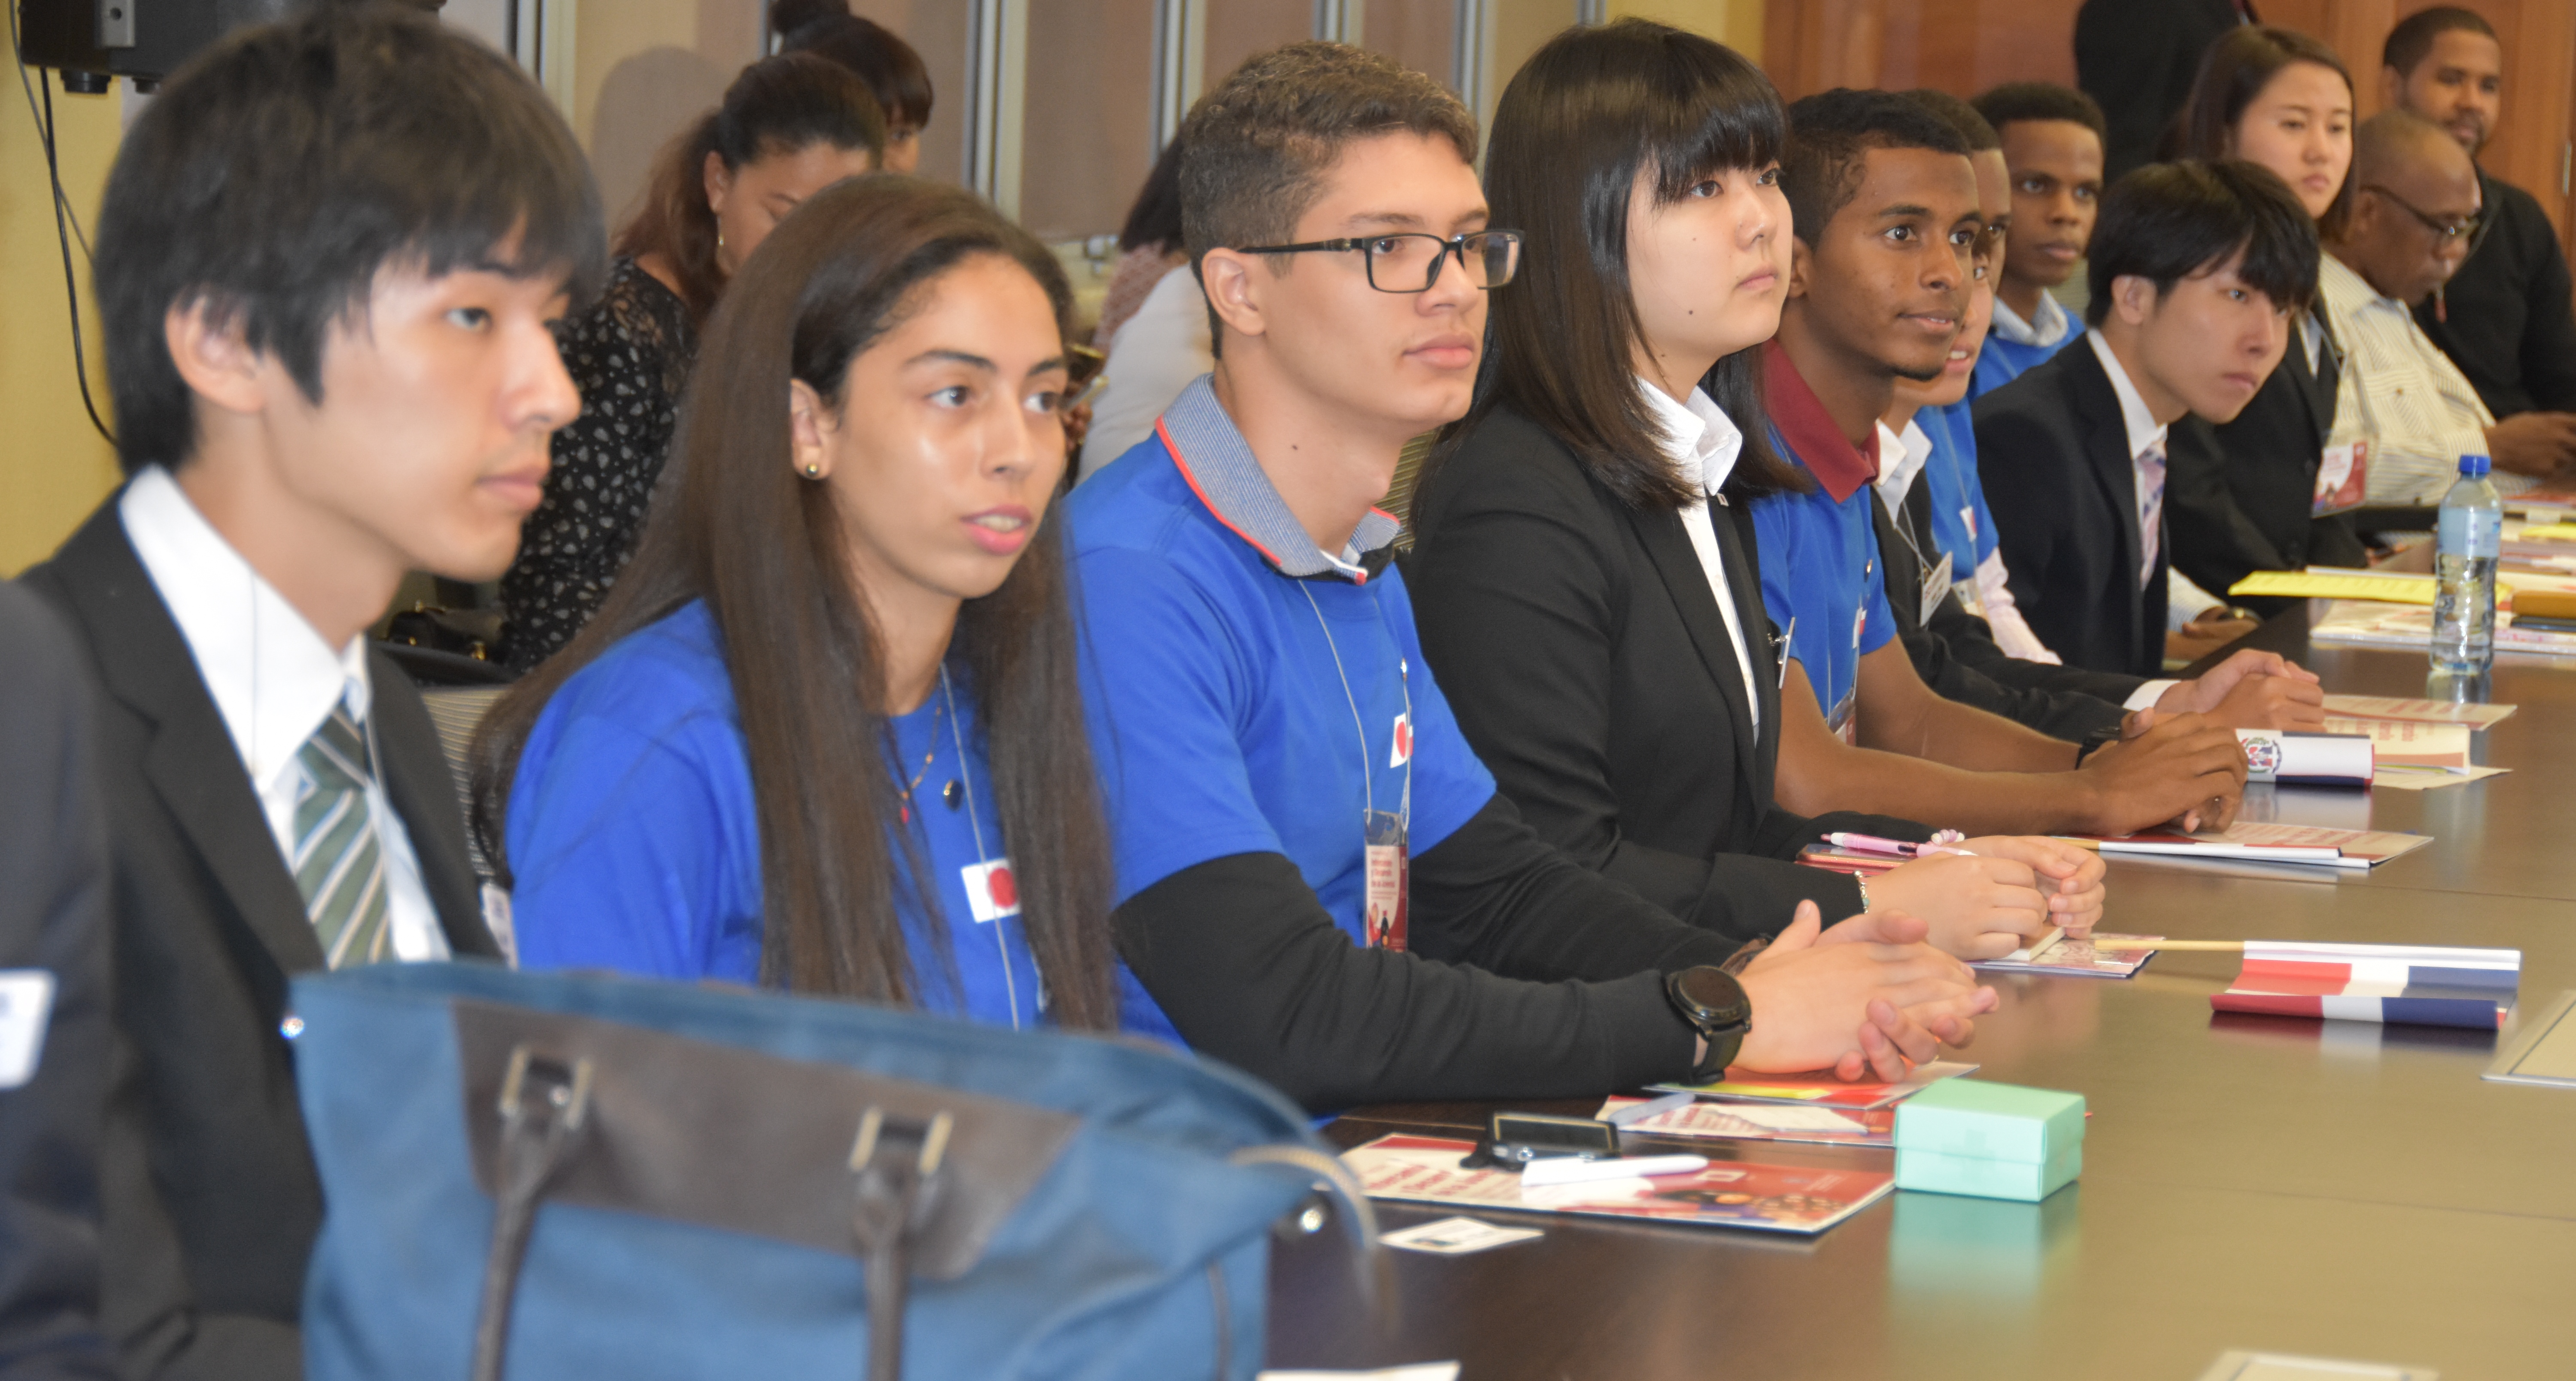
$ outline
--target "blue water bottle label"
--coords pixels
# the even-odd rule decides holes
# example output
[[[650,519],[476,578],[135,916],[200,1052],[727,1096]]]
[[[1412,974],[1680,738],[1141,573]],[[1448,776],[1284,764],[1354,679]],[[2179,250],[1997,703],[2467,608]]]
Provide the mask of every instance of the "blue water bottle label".
[[[2492,559],[2500,554],[2502,514],[2494,510],[2445,507],[2438,513],[2438,552],[2442,554]]]

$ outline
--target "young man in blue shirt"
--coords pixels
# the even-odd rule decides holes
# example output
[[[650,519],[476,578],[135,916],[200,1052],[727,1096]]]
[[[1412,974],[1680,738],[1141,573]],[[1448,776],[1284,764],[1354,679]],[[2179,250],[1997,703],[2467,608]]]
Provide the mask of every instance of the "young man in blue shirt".
[[[1406,439],[1465,414],[1482,344],[1485,294],[1509,282],[1518,241],[1487,226],[1470,115],[1430,79],[1343,44],[1296,44],[1253,59],[1192,111],[1182,182],[1185,236],[1212,308],[1219,364],[1165,413],[1152,436],[1077,490],[1068,511],[1087,650],[1085,685],[1120,869],[1116,927],[1121,953],[1192,1046],[1264,1076],[1315,1109],[1394,1099],[1571,1096],[1712,1071],[1717,1065],[1888,1073],[1954,1039],[1994,1000],[1954,961],[1921,945],[1915,919],[1853,919],[1820,937],[1812,905],[1749,966],[1731,942],[1685,925],[1542,845],[1520,821],[1462,738],[1422,656],[1390,545],[1400,524],[1377,508]]]
[[[1968,307],[1972,247],[1984,224],[1964,138],[1902,95],[1841,89],[1795,103],[1782,179],[1796,222],[1788,303],[1766,360],[1766,397],[1779,450],[1817,482],[1812,492],[1769,495],[1755,506],[1766,609],[1786,631],[1787,681],[1806,694],[1784,694],[1779,797],[1802,814],[1832,808],[1874,811],[1986,832],[2131,831],[2178,817],[2215,826],[2232,817],[2245,772],[2233,733],[2167,701],[2129,717],[2130,739],[2073,745],[1932,693],[1895,636],[1867,492],[1878,471],[1878,429],[1900,375],[1930,380],[1944,368]],[[2215,676],[2181,691],[2225,695]],[[2151,707],[2171,683],[2149,683]]]
[[[2103,188],[2105,121],[2101,108],[2085,93],[2050,82],[2020,82],[2001,85],[1977,97],[1972,104],[1998,136],[2009,183],[2009,231],[1997,278],[1995,324],[1976,365],[1968,395],[1973,400],[2056,353],[2082,333],[2072,317],[2050,292],[2070,280],[2086,253]]]

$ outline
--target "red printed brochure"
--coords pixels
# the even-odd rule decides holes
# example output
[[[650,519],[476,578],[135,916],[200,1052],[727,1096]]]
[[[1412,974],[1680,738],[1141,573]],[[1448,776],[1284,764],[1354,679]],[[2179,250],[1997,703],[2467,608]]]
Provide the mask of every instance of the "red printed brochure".
[[[1699,1102],[1624,1124],[1621,1133],[1686,1138],[1712,1138],[1893,1147],[1894,1110],[1890,1108],[1855,1110],[1799,1105]],[[1651,1100],[1632,1096],[1611,1096],[1596,1115],[1601,1120]]]
[[[1557,1213],[1751,1229],[1807,1235],[1820,1232],[1890,1193],[1894,1176],[1887,1172],[1720,1162],[1694,1173],[1525,1188],[1518,1170],[1460,1168],[1459,1162],[1476,1148],[1472,1141],[1401,1135],[1385,1136],[1343,1154],[1372,1198],[1496,1210]]]
[[[1934,1061],[1915,1066],[1904,1080],[1890,1083],[1844,1082],[1829,1070],[1777,1075],[1748,1072],[1731,1067],[1720,1081],[1694,1085],[1674,1083],[1651,1086],[1655,1092],[1691,1091],[1702,1098],[1726,1101],[1796,1104],[1845,1109],[1874,1109],[1890,1106],[1938,1080],[1972,1073],[1980,1066],[1966,1062]]]

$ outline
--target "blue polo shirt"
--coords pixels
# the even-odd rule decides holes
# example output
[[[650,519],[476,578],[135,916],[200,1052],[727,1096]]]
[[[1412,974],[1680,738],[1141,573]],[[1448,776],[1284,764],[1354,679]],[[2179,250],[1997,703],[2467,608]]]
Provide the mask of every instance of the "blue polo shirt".
[[[1966,402],[1971,402],[2041,363],[2084,335],[2083,329],[2061,305],[2043,293],[2039,322],[2023,323],[1998,299],[1995,326],[1990,330],[1973,370]],[[2057,340],[2045,345],[2034,343],[2035,329],[2044,326],[2058,330]]]
[[[1288,510],[1202,375],[1164,414],[1154,434],[1082,484],[1068,501],[1069,538],[1083,623],[1083,675],[1095,752],[1115,840],[1120,901],[1199,863],[1250,852],[1287,856],[1345,935],[1363,944],[1365,813],[1406,810],[1409,760],[1410,849],[1417,855],[1437,846],[1494,796],[1494,781],[1466,743],[1420,651],[1407,595],[1385,552],[1399,529],[1395,518],[1372,510],[1339,554],[1324,553]]]
[[[1945,407],[1919,410],[1914,419],[1933,443],[1919,482],[1927,487],[1933,540],[1952,560],[1953,573],[1961,580],[1971,580],[1982,563],[1997,550],[1998,542],[1977,469],[1977,452],[1967,401]]]
[[[1765,388],[1775,450],[1815,480],[1813,493],[1773,493],[1754,503],[1764,602],[1769,619],[1789,633],[1787,657],[1800,661],[1830,728],[1854,742],[1853,713],[1860,657],[1885,645],[1896,632],[1879,568],[1869,486],[1877,471],[1876,437],[1864,452],[1842,435],[1776,340],[1766,347]]]
[[[522,753],[509,800],[506,837],[515,879],[513,913],[518,962],[526,968],[595,968],[670,979],[759,983],[764,933],[762,861],[753,781],[720,631],[703,600],[624,638],[569,679],[547,703]],[[906,829],[938,896],[928,905],[902,877],[895,888],[896,910],[913,960],[918,1005],[925,1010],[1020,1028],[1045,1023],[1043,983],[1007,883],[998,904],[988,881],[981,910],[969,896],[970,869],[1006,858],[983,739],[969,686],[952,672],[949,697],[935,691],[922,708],[890,722],[899,782],[919,781]],[[1123,1022],[1130,1031],[1178,1040],[1123,964],[1118,968]],[[952,976],[937,958],[942,940],[956,960]]]

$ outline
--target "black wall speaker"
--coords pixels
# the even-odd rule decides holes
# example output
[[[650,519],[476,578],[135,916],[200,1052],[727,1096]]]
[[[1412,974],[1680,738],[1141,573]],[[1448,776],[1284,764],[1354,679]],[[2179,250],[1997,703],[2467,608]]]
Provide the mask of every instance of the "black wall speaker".
[[[120,75],[156,83],[233,28],[282,18],[311,0],[19,0],[23,62],[61,71],[66,90],[104,92],[109,80]]]

